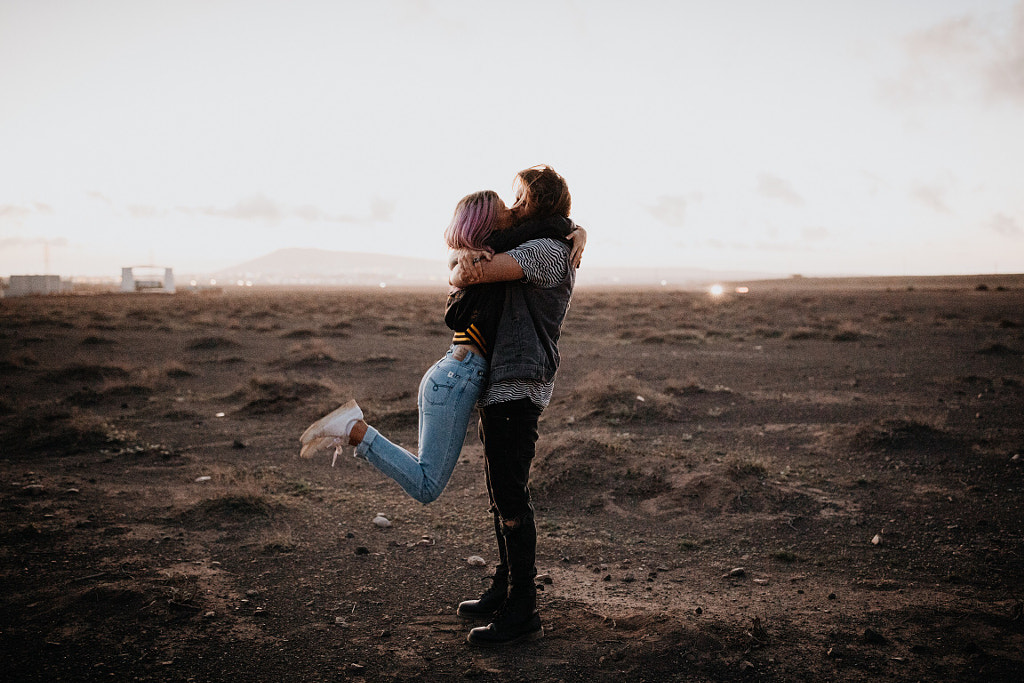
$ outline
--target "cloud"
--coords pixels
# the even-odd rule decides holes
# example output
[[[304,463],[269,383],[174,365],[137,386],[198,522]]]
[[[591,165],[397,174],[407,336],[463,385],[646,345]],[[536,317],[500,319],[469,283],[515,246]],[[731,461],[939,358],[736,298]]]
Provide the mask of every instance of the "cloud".
[[[996,97],[1024,103],[1024,0],[1015,7],[1014,20],[1005,39],[997,43],[993,57],[987,68],[987,82],[990,94]]]
[[[906,36],[902,44],[906,59],[901,71],[895,77],[881,80],[879,88],[883,100],[899,106],[937,103],[966,98],[975,99],[991,98],[1024,104],[1024,0],[1013,9],[1013,17],[999,17],[999,23],[988,23],[980,16],[966,15],[946,20]]]
[[[395,210],[395,202],[378,197],[372,197],[370,204],[370,220],[374,222],[387,222],[391,220]]]
[[[683,227],[685,222],[686,212],[688,203],[685,198],[677,196],[661,196],[655,205],[647,209],[650,214],[657,220],[662,223],[671,227]]]
[[[283,215],[283,211],[276,202],[261,194],[253,196],[239,201],[233,206],[227,208],[205,207],[193,211],[202,215],[248,221],[263,221],[273,223],[279,222]]]
[[[796,191],[790,182],[784,179],[768,173],[761,173],[758,177],[758,183],[757,190],[764,197],[770,199],[776,199],[795,206],[800,206],[804,204],[804,200]]]
[[[803,241],[810,242],[821,241],[827,239],[830,235],[829,231],[823,227],[806,227],[801,230],[801,237]]]
[[[20,248],[36,246],[46,244],[52,247],[66,247],[69,243],[68,239],[63,237],[51,238],[45,238],[37,237],[33,238],[13,237],[7,238],[0,238],[0,248]]]
[[[911,191],[911,197],[928,207],[940,213],[948,214],[952,213],[945,200],[945,190],[937,185],[927,185],[921,184],[914,187]]]
[[[134,218],[151,218],[159,216],[163,213],[158,208],[147,205],[129,205],[127,208],[130,216]]]
[[[999,212],[993,217],[989,223],[989,228],[998,234],[1005,237],[1018,238],[1024,236],[1024,230],[1016,220]]]
[[[86,195],[90,198],[105,204],[109,206],[113,206],[113,201],[108,197],[102,193],[97,191],[89,191]]]
[[[374,223],[390,221],[395,211],[395,202],[378,197],[371,198],[368,214],[362,217],[345,214],[331,214],[313,205],[286,206],[262,194],[256,194],[228,207],[207,206],[203,207],[177,207],[177,211],[188,214],[245,221],[257,221],[274,224],[288,218],[295,218],[309,223],[324,222],[345,224]],[[149,207],[135,207],[149,211]]]
[[[14,205],[0,205],[0,221],[6,221],[21,222],[32,213],[31,209],[25,207]]]
[[[33,202],[29,207],[19,205],[9,204],[0,205],[0,222],[7,221],[14,222],[19,224],[33,214],[52,214],[53,210],[49,205],[37,202]]]

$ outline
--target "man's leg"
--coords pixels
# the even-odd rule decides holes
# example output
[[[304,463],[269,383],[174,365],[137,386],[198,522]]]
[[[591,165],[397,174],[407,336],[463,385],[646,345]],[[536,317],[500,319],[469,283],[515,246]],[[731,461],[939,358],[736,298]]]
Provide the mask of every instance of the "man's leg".
[[[498,517],[498,528],[505,544],[509,574],[509,591],[507,600],[494,621],[486,627],[475,629],[470,633],[469,643],[483,645],[497,645],[540,636],[542,631],[536,608],[536,529],[529,488],[529,473],[538,437],[537,426],[541,409],[526,398],[481,408],[481,417],[489,492]]]

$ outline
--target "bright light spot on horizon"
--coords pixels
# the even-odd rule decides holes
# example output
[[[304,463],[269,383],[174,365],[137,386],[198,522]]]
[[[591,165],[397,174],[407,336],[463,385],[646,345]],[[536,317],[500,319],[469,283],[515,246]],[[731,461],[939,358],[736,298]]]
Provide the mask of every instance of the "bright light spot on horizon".
[[[744,294],[749,293],[749,288],[745,286],[738,286],[735,288],[735,292],[739,294]]]
[[[720,284],[713,284],[708,289],[709,294],[716,297],[723,295],[724,291],[724,286]]]

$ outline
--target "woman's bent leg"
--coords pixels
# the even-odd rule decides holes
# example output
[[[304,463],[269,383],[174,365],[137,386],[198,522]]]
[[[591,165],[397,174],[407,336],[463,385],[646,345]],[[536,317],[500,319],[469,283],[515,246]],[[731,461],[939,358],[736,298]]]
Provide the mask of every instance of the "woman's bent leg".
[[[487,369],[486,361],[473,354],[468,354],[461,360],[455,360],[451,350],[446,356],[429,369],[421,381],[418,402],[420,416],[419,431],[419,457],[389,441],[371,426],[355,452],[401,486],[411,496],[422,503],[432,502],[441,494],[449,480],[461,451],[474,405],[486,379]]]

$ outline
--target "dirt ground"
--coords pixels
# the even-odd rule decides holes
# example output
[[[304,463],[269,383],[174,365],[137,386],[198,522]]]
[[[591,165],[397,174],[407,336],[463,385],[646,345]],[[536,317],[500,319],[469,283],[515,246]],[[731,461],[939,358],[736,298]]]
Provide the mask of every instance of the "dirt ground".
[[[297,438],[307,424],[349,397],[359,400],[371,425],[414,448],[418,378],[447,348],[449,334],[441,321],[442,292],[377,290],[310,292],[255,290],[208,295],[92,295],[0,300],[0,666],[7,681],[391,681],[424,680],[525,681],[995,681],[1024,680],[1024,276],[913,281],[790,281],[714,298],[700,291],[578,290],[562,336],[563,360],[552,405],[544,412],[532,483],[539,525],[539,581],[544,638],[498,651],[471,649],[455,605],[480,593],[496,560],[482,475],[482,450],[472,428],[453,478],[440,500],[422,507],[369,465],[349,457],[299,460]],[[372,523],[379,512],[393,523],[388,529]]]

